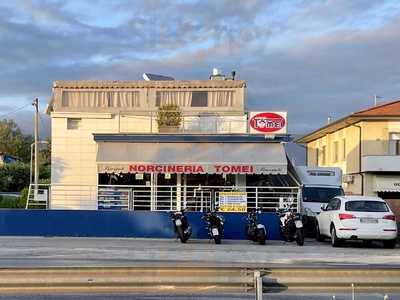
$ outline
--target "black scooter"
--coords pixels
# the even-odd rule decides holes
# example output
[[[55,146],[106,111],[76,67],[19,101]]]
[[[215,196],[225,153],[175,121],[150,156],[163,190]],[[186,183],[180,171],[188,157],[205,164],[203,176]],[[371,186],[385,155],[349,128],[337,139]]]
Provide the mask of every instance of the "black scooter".
[[[184,213],[184,211],[177,211],[175,212],[171,212],[171,218],[173,222],[175,232],[182,243],[186,243],[186,242],[190,237],[192,233],[192,229]]]
[[[208,212],[203,215],[202,219],[207,223],[207,227],[210,238],[210,239],[214,239],[216,245],[217,244],[221,244],[221,241],[223,236],[224,224],[225,220],[224,220],[223,216],[215,212]]]
[[[282,238],[286,241],[291,242],[295,240],[298,246],[303,246],[304,242],[304,233],[303,216],[295,211],[291,205],[282,208],[277,210],[279,216],[280,222],[280,230]]]
[[[254,211],[248,212],[247,217],[246,231],[247,237],[250,241],[257,242],[261,245],[265,245],[267,237],[267,231],[265,225],[262,224],[258,222],[257,214],[260,214],[261,212],[260,210],[256,210]]]

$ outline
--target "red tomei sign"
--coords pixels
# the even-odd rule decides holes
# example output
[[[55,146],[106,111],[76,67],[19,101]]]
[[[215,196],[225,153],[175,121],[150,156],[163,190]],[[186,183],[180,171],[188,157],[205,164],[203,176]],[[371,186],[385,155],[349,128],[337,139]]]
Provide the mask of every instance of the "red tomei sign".
[[[287,126],[287,112],[251,112],[249,119],[250,133],[257,134],[263,133],[266,134],[285,134]]]

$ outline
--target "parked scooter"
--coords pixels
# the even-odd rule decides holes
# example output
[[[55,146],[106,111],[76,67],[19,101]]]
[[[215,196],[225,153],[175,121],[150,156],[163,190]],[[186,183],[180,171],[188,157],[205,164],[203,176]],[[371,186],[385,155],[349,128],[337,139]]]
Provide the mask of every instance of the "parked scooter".
[[[285,241],[291,242],[295,240],[298,246],[303,246],[304,242],[304,229],[303,224],[302,215],[294,210],[293,205],[286,205],[281,209],[276,209],[279,215],[280,221],[280,230],[282,237]]]
[[[258,220],[257,215],[261,213],[261,210],[256,210],[248,212],[247,217],[246,231],[247,237],[248,239],[254,241],[252,242],[257,242],[261,245],[265,245],[267,237],[267,231],[265,225],[262,224],[258,222]]]
[[[173,222],[175,232],[182,243],[186,243],[186,242],[190,237],[192,233],[192,229],[184,213],[184,211],[177,211],[175,212],[171,212],[171,218]]]
[[[223,216],[215,212],[207,212],[203,215],[202,219],[206,221],[207,225],[208,232],[210,237],[210,239],[214,239],[216,245],[217,244],[221,244],[221,241],[223,236],[224,224],[225,220],[224,220]]]

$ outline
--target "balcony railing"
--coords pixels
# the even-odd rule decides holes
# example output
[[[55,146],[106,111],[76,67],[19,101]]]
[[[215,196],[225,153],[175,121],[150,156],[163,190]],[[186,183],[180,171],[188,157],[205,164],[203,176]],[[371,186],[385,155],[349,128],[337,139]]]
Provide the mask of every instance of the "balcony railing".
[[[222,134],[239,133],[248,133],[247,113],[243,111],[215,111],[211,112],[199,111],[180,111],[180,117],[181,121],[175,125],[164,125],[160,129],[157,122],[158,118],[158,111],[141,111],[143,112],[127,113],[120,113],[117,115],[119,124],[118,128],[120,133],[158,133],[162,132],[175,133],[205,134],[216,133]],[[172,113],[176,113],[176,111],[169,111]]]
[[[399,172],[400,170],[400,155],[369,155],[367,156],[363,156],[362,159],[362,172]]]

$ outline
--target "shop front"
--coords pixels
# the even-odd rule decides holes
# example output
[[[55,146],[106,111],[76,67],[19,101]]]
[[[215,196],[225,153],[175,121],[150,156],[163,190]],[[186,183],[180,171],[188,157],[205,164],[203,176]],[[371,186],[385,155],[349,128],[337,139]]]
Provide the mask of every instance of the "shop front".
[[[266,211],[273,211],[281,198],[297,198],[297,187],[288,170],[288,163],[283,145],[278,141],[271,142],[260,136],[239,135],[235,136],[197,136],[194,142],[192,136],[181,135],[177,136],[110,135],[95,134],[94,138],[98,145],[97,161],[98,165],[99,203],[98,209],[117,209],[120,204],[116,199],[123,190],[127,199],[121,209],[140,210],[174,210],[185,209],[191,211],[202,211],[219,208],[221,199],[230,193],[233,197],[239,193],[246,199],[246,209],[259,207]],[[106,198],[109,193],[112,197]]]

